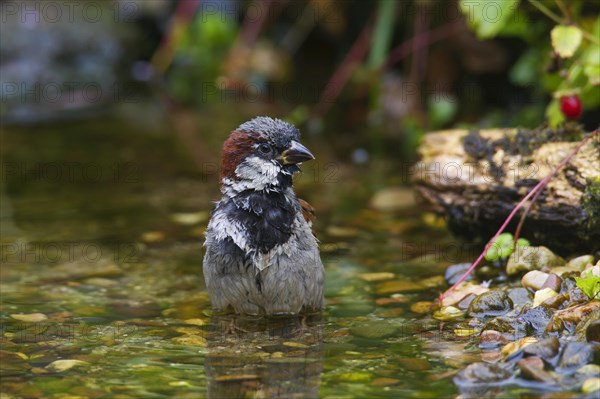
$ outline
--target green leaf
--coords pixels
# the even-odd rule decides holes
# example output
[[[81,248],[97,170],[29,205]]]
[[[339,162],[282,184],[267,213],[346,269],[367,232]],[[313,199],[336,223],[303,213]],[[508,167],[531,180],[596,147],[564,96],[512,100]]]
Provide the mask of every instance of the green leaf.
[[[478,0],[460,0],[460,6],[461,12],[466,16],[469,25],[475,32],[479,39],[489,39],[494,37],[502,30],[516,10],[520,0],[490,0],[486,1]]]
[[[510,256],[513,251],[514,239],[512,233],[502,233],[494,240],[493,244],[489,247],[484,256],[486,260],[490,261],[494,261],[502,258],[506,258]]]
[[[557,25],[552,29],[551,34],[552,45],[556,53],[563,58],[569,58],[573,55],[580,45],[583,37],[582,32],[578,27],[574,26]]]
[[[593,276],[584,278],[575,277],[576,285],[591,299],[593,299],[600,295],[600,277]]]

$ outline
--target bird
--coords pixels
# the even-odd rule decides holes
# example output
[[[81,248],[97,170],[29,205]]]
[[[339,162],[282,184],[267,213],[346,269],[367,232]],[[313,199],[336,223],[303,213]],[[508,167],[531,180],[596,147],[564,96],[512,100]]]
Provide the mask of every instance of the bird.
[[[314,210],[307,202],[297,197],[293,189],[293,176],[300,171],[300,163],[316,159],[300,141],[300,131],[293,125],[279,119],[262,116],[247,121],[231,132],[222,147],[220,172],[222,197],[213,208],[205,235],[203,269],[206,286],[213,310],[217,313],[228,313],[271,316],[294,315],[319,312],[323,309],[324,269],[320,256],[317,239],[312,230]]]

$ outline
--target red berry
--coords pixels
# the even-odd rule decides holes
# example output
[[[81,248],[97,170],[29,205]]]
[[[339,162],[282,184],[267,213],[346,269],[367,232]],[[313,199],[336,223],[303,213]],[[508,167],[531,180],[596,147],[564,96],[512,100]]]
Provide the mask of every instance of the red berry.
[[[560,98],[560,107],[562,112],[567,118],[574,119],[578,119],[582,112],[582,107],[580,98],[576,95],[567,95],[569,96],[564,96]]]

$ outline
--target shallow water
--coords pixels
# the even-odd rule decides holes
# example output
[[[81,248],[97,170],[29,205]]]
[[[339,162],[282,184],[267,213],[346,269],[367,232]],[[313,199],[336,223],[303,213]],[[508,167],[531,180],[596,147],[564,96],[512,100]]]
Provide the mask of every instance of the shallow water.
[[[300,319],[233,319],[212,317],[204,286],[201,266],[203,233],[212,201],[218,198],[215,154],[193,161],[186,147],[167,124],[148,126],[112,116],[88,120],[34,127],[5,127],[2,133],[2,265],[1,272],[2,393],[10,397],[35,398],[75,397],[154,398],[314,397],[335,398],[433,398],[458,396],[452,377],[459,369],[483,357],[472,336],[458,337],[454,332],[455,326],[433,320],[430,315],[410,311],[416,301],[433,301],[445,287],[440,276],[448,264],[471,259],[474,253],[465,250],[446,231],[442,221],[412,206],[394,213],[377,212],[362,205],[379,184],[396,183],[395,177],[374,179],[377,166],[356,168],[325,161],[305,165],[305,173],[297,179],[298,192],[316,206],[320,218],[316,226],[327,274],[327,308],[323,316]],[[203,133],[208,138],[203,154],[214,154],[225,135]],[[320,158],[315,139],[306,143]],[[511,396],[507,388],[500,393]]]

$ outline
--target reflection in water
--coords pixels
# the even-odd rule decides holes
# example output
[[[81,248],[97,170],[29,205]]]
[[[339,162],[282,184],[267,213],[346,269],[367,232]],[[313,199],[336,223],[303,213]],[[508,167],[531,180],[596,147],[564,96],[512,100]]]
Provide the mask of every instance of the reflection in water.
[[[324,359],[323,340],[323,323],[320,315],[312,316],[277,318],[252,318],[236,316],[216,316],[212,319],[205,364],[205,370],[208,381],[208,397],[212,399],[231,398],[318,398]]]

